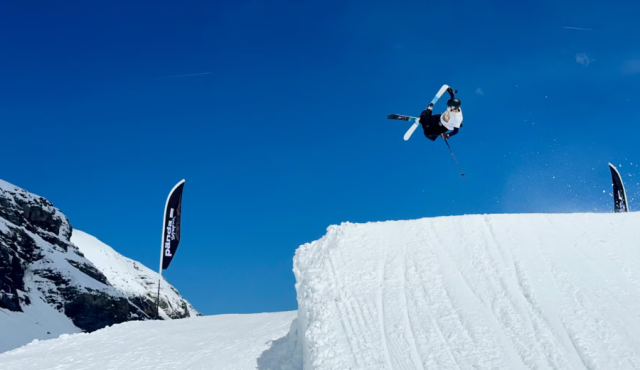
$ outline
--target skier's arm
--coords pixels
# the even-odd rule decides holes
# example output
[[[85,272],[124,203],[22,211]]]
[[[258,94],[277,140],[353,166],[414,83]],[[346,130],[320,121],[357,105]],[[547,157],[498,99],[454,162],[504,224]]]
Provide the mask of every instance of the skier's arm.
[[[458,128],[454,128],[454,130],[449,133],[447,133],[447,137],[451,137],[457,134],[458,134],[459,130]]]
[[[450,86],[447,90],[447,91],[449,94],[451,99],[454,99],[455,98],[454,91]]]
[[[459,128],[455,128],[449,133],[445,133],[446,137],[448,138],[457,134],[458,134],[459,130]],[[459,127],[462,127],[462,123],[461,126]]]

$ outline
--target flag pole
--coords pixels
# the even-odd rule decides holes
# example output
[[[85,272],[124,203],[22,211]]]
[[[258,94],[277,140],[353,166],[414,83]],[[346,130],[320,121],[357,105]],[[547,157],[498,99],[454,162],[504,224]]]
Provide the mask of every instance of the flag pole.
[[[160,293],[161,275],[158,281],[158,289],[156,303],[156,320],[159,320],[159,299]]]
[[[162,273],[164,249],[164,219],[165,215],[163,213],[163,229],[162,236],[161,249],[160,260],[159,273],[158,286],[156,304],[156,320],[159,320],[159,308],[160,292],[160,288],[162,277]]]
[[[166,215],[166,210],[168,203],[169,199],[168,197],[163,214],[162,230],[161,237],[161,251],[160,256],[159,273],[158,286],[156,302],[156,320],[159,320],[159,311],[160,289],[162,277],[164,250],[165,229]],[[169,194],[169,198],[173,191]]]

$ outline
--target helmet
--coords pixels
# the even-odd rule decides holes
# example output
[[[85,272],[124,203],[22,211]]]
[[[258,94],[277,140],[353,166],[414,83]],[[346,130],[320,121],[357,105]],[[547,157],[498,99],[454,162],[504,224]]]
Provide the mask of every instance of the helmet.
[[[447,107],[451,109],[460,109],[461,105],[461,101],[459,99],[455,98],[451,99],[450,98],[447,102]]]

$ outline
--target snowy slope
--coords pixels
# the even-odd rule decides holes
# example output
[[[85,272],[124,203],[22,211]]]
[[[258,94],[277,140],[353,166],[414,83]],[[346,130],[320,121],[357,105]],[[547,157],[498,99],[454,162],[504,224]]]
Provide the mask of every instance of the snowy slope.
[[[157,291],[159,274],[143,265],[120,254],[112,248],[91,235],[74,229],[70,241],[77,246],[87,259],[91,261],[107,278],[111,285],[130,298],[144,296],[155,302]],[[163,279],[160,293],[162,302],[160,315],[166,319],[187,314],[191,317],[200,315],[189,303],[180,296],[177,290]]]
[[[41,340],[56,338],[62,334],[71,333],[80,333],[82,330],[75,326],[70,318],[47,303],[37,289],[33,289],[33,293],[31,298],[32,304],[26,305],[23,309],[24,312],[15,312],[4,309],[0,309],[0,353],[12,349],[20,347],[36,339]]]
[[[299,308],[298,318],[303,344],[305,369],[640,369],[640,213],[612,214],[504,215],[447,217],[406,221],[332,226],[321,240],[299,247],[294,260]]]
[[[32,343],[26,346],[0,355],[0,370],[37,370],[46,369],[69,370],[101,369],[122,370],[136,369],[173,370],[179,369],[228,370],[247,370],[251,369],[270,370],[300,370],[301,356],[300,347],[296,348],[295,311],[288,312],[261,314],[208,316],[169,321],[128,322],[86,334],[64,335],[57,339]]]

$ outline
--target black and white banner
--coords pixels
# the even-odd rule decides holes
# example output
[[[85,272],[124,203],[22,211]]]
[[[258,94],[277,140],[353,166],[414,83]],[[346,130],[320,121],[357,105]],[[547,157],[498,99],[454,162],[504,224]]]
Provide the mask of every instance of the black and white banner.
[[[182,197],[185,180],[182,180],[173,188],[168,197],[165,207],[162,240],[161,270],[167,269],[174,257],[180,241],[181,221],[181,213]]]
[[[621,212],[629,212],[628,206],[627,199],[624,187],[621,177],[617,169],[613,164],[609,164],[610,169],[612,178],[613,191],[614,205],[614,210],[616,213]]]

